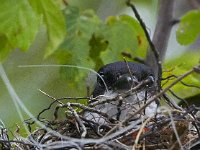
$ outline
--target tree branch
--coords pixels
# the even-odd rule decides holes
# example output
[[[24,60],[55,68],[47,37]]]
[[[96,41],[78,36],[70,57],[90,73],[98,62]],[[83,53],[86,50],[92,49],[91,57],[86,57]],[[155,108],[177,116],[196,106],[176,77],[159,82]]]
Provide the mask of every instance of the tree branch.
[[[161,83],[162,71],[162,67],[160,58],[158,49],[155,46],[153,42],[152,42],[148,32],[146,28],[146,26],[142,19],[141,18],[138,12],[137,11],[137,10],[133,4],[131,4],[130,0],[127,0],[127,4],[133,11],[135,15],[135,16],[139,22],[144,32],[146,37],[149,44],[151,55],[153,55],[150,60],[154,63],[155,66],[151,65],[152,64],[148,62],[148,60],[146,64],[153,68],[155,68],[154,71],[154,72],[156,79],[156,83],[157,91],[160,91],[161,87]],[[153,61],[152,59],[153,57]]]

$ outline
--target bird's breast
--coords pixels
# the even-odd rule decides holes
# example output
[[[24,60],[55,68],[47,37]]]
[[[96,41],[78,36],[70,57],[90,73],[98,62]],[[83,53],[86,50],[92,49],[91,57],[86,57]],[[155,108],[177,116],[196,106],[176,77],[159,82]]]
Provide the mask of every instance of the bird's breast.
[[[156,112],[157,108],[157,104],[156,103],[152,103],[148,106],[147,106],[145,110],[141,111],[139,114],[135,115],[133,114],[139,110],[146,102],[146,100],[151,96],[145,91],[138,91],[134,93],[130,93],[130,94],[124,97],[120,97],[118,93],[110,91],[107,92],[106,91],[102,97],[97,100],[99,101],[103,101],[105,102],[95,106],[95,109],[107,114],[109,117],[110,118],[111,118],[118,121],[122,121],[128,118],[130,118],[133,120],[140,118],[145,115],[149,117],[153,116]],[[89,120],[103,124],[107,123],[108,119],[104,117],[99,114],[95,113],[87,113],[89,112],[85,113],[85,118]]]

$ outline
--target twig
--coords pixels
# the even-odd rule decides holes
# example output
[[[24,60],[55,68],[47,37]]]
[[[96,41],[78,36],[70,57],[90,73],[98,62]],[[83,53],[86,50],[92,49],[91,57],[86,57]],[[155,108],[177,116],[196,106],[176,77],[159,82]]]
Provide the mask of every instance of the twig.
[[[127,0],[127,5],[132,8],[133,12],[134,12],[135,16],[139,22],[143,30],[148,41],[152,51],[153,51],[154,54],[156,58],[157,62],[159,62],[159,54],[157,50],[156,50],[154,45],[153,42],[152,42],[147,30],[146,31],[146,26],[142,19],[141,18],[137,10],[133,4],[131,4],[130,0]]]
[[[108,114],[95,109],[96,108],[91,108],[86,106],[79,103],[70,103],[70,106],[75,107],[81,108],[82,109],[87,112],[87,111],[90,112],[96,113],[106,118],[111,121],[115,121],[115,119],[111,118]],[[68,104],[65,104],[61,106],[57,106],[63,108],[68,107]]]
[[[60,98],[55,99],[58,100],[79,100],[86,99],[90,99],[90,97],[62,97]]]
[[[127,68],[131,77],[133,76],[129,66],[125,58],[123,58],[125,63],[126,63]]]
[[[200,86],[186,83],[184,81],[180,81],[180,83],[188,87],[191,87],[200,89]],[[161,79],[163,80],[170,80],[174,78],[178,78],[178,76],[176,75],[171,75],[169,76]],[[163,83],[162,87],[164,85]],[[196,69],[195,67],[194,70]],[[195,70],[195,72],[196,72],[196,71]],[[167,81],[167,82],[168,82],[169,81]],[[165,82],[165,84],[166,84],[166,83]]]
[[[168,91],[173,95],[173,96],[186,104],[187,108],[188,108],[189,105],[187,101],[184,99],[180,97],[171,90]]]
[[[58,100],[52,96],[51,96],[45,92],[40,89],[38,89],[39,91],[48,97],[54,100],[60,104],[63,105],[63,103]]]
[[[58,103],[61,105],[64,105],[60,100],[68,99],[69,100],[86,99],[90,99],[90,97],[68,97],[56,98],[52,96],[51,96],[45,92],[40,89],[39,90],[39,91],[48,97],[54,100],[54,101],[50,103],[50,105],[46,108],[44,109],[38,114],[37,119],[40,120],[41,113],[42,115],[43,113],[51,108],[53,104],[57,102]],[[55,117],[55,114],[54,115]]]
[[[72,108],[70,103],[68,101],[67,106],[68,104],[68,109],[71,111],[75,118],[78,123],[82,129],[83,131],[81,135],[82,139],[83,138],[86,136],[87,132],[85,125],[83,123],[79,117],[79,116],[76,111]]]
[[[162,71],[162,67],[160,58],[159,53],[151,40],[151,39],[146,28],[146,26],[142,19],[141,18],[137,10],[133,4],[131,4],[130,0],[127,0],[127,5],[132,8],[133,12],[134,12],[135,16],[139,22],[144,32],[150,47],[151,51],[153,52],[154,58],[155,58],[158,70],[155,72],[155,71],[154,69],[154,73],[156,73],[156,78],[157,87],[158,89],[156,90],[160,91],[161,87],[161,83]],[[153,68],[152,65],[151,67]]]
[[[46,108],[44,109],[40,112],[39,113],[37,116],[37,119],[40,120],[40,116],[46,111],[50,109],[55,102],[57,102],[57,100],[54,100],[54,101],[50,103],[50,105]]]
[[[200,139],[200,131],[198,127],[197,122],[198,120],[197,117],[194,115],[194,111],[195,113],[199,111],[196,107],[195,105],[193,105],[189,107],[189,106],[187,106],[187,110],[188,112],[187,113],[190,114],[193,117],[193,122],[192,123],[196,129],[196,131],[197,131],[198,137]],[[197,111],[195,112],[195,111]]]
[[[135,144],[133,146],[134,148],[132,149],[136,149],[141,133],[142,135],[143,129],[144,129],[146,124],[150,121],[151,118],[149,118],[146,120],[145,121],[141,126],[139,132],[138,132],[135,140]]]
[[[168,105],[173,107],[178,110],[183,111],[183,108],[179,106],[178,105],[174,100],[171,100],[167,94],[168,93],[164,93],[163,96],[166,101],[167,101]],[[170,90],[169,89],[169,91],[170,91]]]
[[[171,124],[174,131],[174,133],[175,135],[181,150],[183,150],[183,147],[179,137],[178,132],[176,128],[176,126],[172,115],[170,111],[168,111],[169,115],[171,119]]]
[[[0,139],[0,143],[17,143],[28,146],[34,146],[38,147],[39,145],[32,143],[28,142],[30,143],[27,142],[27,143],[23,141],[17,140],[4,140]]]

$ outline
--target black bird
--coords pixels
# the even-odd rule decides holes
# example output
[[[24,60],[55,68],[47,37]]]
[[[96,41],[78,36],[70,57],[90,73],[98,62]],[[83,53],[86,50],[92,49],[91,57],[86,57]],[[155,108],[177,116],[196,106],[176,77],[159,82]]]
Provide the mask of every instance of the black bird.
[[[107,114],[111,118],[120,121],[128,117],[136,111],[153,95],[155,91],[154,76],[153,72],[151,68],[143,64],[136,63],[130,62],[124,62],[121,61],[108,64],[99,69],[98,73],[97,80],[94,90],[92,94],[95,99],[89,103],[89,106],[104,100],[104,103],[99,104],[94,106],[95,109]],[[88,112],[84,114],[86,119],[94,121],[100,123],[104,124],[104,123],[108,122],[108,119],[99,114],[95,113],[90,113]],[[146,108],[142,115],[152,116],[156,113],[157,109],[157,102],[153,102]],[[143,81],[148,81],[148,82],[136,91],[126,92],[130,90],[139,84]],[[124,94],[125,97],[119,99],[119,94]],[[141,113],[133,118],[133,120],[141,116]],[[107,101],[108,98],[112,101]]]

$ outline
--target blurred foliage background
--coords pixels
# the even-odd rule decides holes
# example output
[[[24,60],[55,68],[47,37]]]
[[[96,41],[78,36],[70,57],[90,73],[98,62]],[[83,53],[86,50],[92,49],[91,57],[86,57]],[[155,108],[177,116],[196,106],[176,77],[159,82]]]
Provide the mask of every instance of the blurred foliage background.
[[[134,19],[134,15],[130,8],[127,7],[124,0],[59,0],[28,0],[7,1],[1,0],[0,11],[0,60],[13,86],[21,100],[35,117],[38,112],[47,107],[52,100],[37,90],[40,89],[56,98],[71,96],[87,96],[86,92],[87,85],[92,86],[95,80],[94,74],[88,80],[87,76],[92,73],[86,69],[80,69],[73,67],[18,67],[26,65],[64,64],[84,67],[96,70],[104,64],[125,59],[132,62],[135,57],[145,58],[148,46],[145,35],[138,22]],[[200,4],[194,0],[190,1],[184,0],[176,2],[174,15],[175,19],[180,19],[180,23],[174,25],[168,45],[168,50],[165,58],[163,78],[173,74],[180,75],[198,63],[200,56],[200,41],[199,37],[200,31],[200,22],[198,18],[200,18]],[[21,125],[22,121],[17,113],[16,109],[3,81],[0,79],[0,118],[7,127],[13,131],[16,127],[16,123]],[[148,29],[150,35],[153,36],[157,15],[158,0],[135,0],[133,1]],[[172,89],[181,97],[185,98],[198,95],[200,90],[196,88],[186,87],[181,84],[179,84]],[[183,81],[187,83],[200,86],[200,75],[194,74]],[[24,119],[30,118],[24,113]]]

